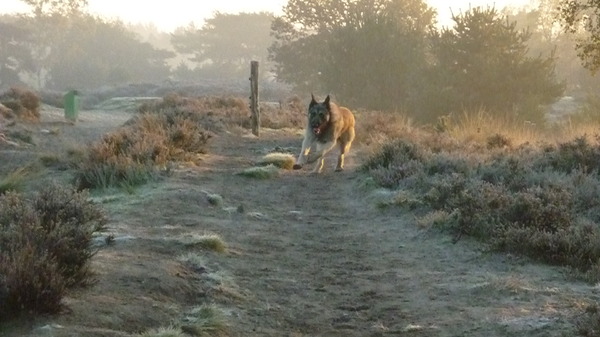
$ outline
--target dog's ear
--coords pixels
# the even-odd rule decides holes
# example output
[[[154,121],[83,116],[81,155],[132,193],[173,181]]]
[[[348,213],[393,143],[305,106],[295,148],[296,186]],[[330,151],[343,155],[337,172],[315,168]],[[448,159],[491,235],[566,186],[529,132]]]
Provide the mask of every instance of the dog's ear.
[[[327,96],[324,102],[325,105],[329,110],[330,106],[330,95],[327,95]]]
[[[314,94],[311,93],[311,101],[309,105],[309,108],[315,105],[316,103],[317,105],[317,101],[315,99]]]

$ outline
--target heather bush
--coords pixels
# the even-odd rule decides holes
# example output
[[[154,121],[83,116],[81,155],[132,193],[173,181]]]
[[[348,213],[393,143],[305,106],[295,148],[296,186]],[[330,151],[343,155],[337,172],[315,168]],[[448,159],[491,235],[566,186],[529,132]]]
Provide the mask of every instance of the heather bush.
[[[87,194],[55,185],[50,185],[29,198],[21,194],[10,192],[0,197],[0,319],[7,319],[25,313],[56,313],[62,308],[61,301],[67,289],[71,287],[89,284],[93,276],[88,263],[96,252],[91,246],[92,234],[104,229],[106,218],[102,210],[88,200]]]
[[[212,96],[190,97],[182,96],[176,93],[171,93],[164,96],[162,100],[141,105],[137,111],[141,113],[153,113],[168,112],[175,116],[184,116],[200,124],[204,129],[214,132],[220,132],[235,126],[247,129],[252,128],[251,112],[249,108],[249,102],[245,99],[232,96]],[[306,108],[296,96],[280,103],[278,107],[262,103],[260,107],[261,127],[278,129],[288,127],[303,127],[306,120]]]
[[[599,135],[595,139],[595,144],[590,142],[585,136],[581,136],[572,141],[559,144],[556,146],[546,146],[544,150],[544,155],[538,160],[537,165],[539,168],[548,167],[555,170],[567,173],[571,173],[575,170],[581,170],[585,173],[597,172],[600,168],[600,152]]]
[[[364,170],[368,170],[380,168],[389,168],[411,160],[421,161],[424,157],[424,149],[421,148],[416,144],[406,140],[400,139],[383,145],[381,149],[374,154],[364,163],[362,167]]]
[[[380,150],[372,155],[363,166],[379,185],[389,188],[402,188],[419,200],[426,214],[445,214],[436,223],[435,227],[450,232],[457,240],[464,236],[474,237],[485,243],[492,249],[524,255],[546,263],[570,266],[586,279],[597,281],[600,277],[600,227],[596,224],[600,219],[600,207],[596,202],[600,197],[600,180],[598,167],[600,160],[600,151],[597,144],[581,137],[569,142],[538,147],[524,145],[507,152],[503,149],[508,146],[500,135],[488,139],[487,146],[479,148],[480,152],[471,152],[478,147],[467,146],[432,152],[424,149],[424,145],[404,140],[396,140],[383,145]]]
[[[156,177],[159,168],[164,167],[171,161],[183,161],[188,160],[198,153],[205,153],[208,142],[212,135],[204,129],[194,115],[178,113],[170,110],[162,112],[139,114],[122,128],[106,135],[98,142],[91,145],[88,149],[86,159],[79,165],[76,176],[79,188],[106,188],[114,186],[133,187],[146,183]]]
[[[497,133],[487,138],[486,144],[489,149],[498,148],[503,148],[510,147],[512,146],[512,142],[507,136],[500,134]]]
[[[173,117],[181,117],[192,120],[206,130],[213,132],[220,132],[231,126],[239,126],[247,128],[251,128],[250,112],[248,104],[243,100],[239,98],[229,96],[225,97],[210,96],[206,97],[186,97],[173,93],[164,96],[162,100],[155,102],[145,103],[138,108],[138,113],[149,114],[163,113]]]
[[[37,94],[27,89],[18,87],[13,87],[6,92],[0,95],[0,103],[12,110],[15,115],[24,120],[39,121],[40,117],[40,99]]]

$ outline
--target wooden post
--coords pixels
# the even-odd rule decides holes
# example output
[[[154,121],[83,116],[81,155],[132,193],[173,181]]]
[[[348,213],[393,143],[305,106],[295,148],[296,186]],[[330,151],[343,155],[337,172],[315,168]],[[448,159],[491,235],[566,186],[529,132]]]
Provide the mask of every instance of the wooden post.
[[[254,135],[259,136],[260,120],[259,96],[258,91],[258,73],[259,61],[251,61],[251,77],[250,75],[251,87],[250,106],[252,114],[252,131]]]

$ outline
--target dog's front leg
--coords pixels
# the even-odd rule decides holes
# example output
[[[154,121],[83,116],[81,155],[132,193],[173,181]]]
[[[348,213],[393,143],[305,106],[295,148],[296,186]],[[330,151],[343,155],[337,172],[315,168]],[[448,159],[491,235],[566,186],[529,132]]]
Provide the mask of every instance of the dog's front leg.
[[[315,151],[311,155],[308,159],[308,163],[312,163],[316,161],[317,163],[314,168],[313,173],[319,173],[322,171],[324,163],[324,156],[336,145],[335,140],[330,142],[322,143],[317,142]]]
[[[304,139],[302,144],[302,148],[296,162],[296,164],[294,164],[293,169],[301,169],[304,164],[306,164],[309,152],[310,152],[312,146],[313,140],[310,136],[311,135],[306,135]]]

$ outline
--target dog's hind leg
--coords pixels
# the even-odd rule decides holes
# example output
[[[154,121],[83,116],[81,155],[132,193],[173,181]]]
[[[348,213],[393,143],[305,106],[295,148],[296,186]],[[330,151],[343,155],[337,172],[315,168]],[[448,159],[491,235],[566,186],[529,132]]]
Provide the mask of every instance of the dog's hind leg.
[[[345,154],[349,152],[351,147],[352,142],[354,138],[354,130],[352,129],[348,131],[348,133],[344,135],[340,138],[338,142],[340,150],[340,153],[335,171],[339,172],[343,171]]]
[[[341,142],[339,143],[340,147],[340,153],[338,159],[337,165],[335,171],[339,172],[344,170],[344,160],[345,154],[349,151],[351,143],[345,143]]]

